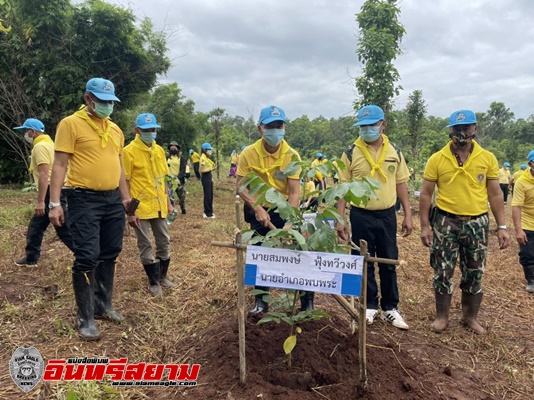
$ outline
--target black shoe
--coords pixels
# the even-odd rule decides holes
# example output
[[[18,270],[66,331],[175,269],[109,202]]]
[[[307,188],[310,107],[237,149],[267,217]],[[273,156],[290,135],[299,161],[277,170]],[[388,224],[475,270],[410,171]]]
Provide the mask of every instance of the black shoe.
[[[38,267],[37,260],[29,260],[25,257],[13,262],[16,263],[14,264],[20,267],[25,267],[34,268]]]
[[[300,298],[301,300],[301,311],[313,311],[314,309],[314,292],[305,292],[305,294]]]
[[[181,214],[184,214],[182,215],[186,214],[186,210],[184,209],[182,209],[181,212]]]
[[[160,262],[159,259],[156,263],[148,264],[143,265],[149,281],[149,291],[153,296],[158,296],[163,294],[162,289],[160,285]]]
[[[160,286],[167,287],[174,287],[175,285],[171,281],[167,279],[167,274],[169,267],[170,263],[170,259],[166,259],[168,260],[160,260],[160,273],[159,282]]]
[[[250,311],[249,309],[249,314],[254,315],[261,313],[267,313],[269,309],[268,305],[269,304],[262,300],[263,295],[257,295],[255,301],[255,306]]]

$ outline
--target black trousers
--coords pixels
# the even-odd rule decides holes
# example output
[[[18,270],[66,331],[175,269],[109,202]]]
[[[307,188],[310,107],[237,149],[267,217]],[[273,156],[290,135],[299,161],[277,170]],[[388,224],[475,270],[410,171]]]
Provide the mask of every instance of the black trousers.
[[[500,187],[503,193],[504,200],[505,204],[507,201],[509,189],[509,185],[507,184],[500,184]]]
[[[199,169],[199,162],[195,162],[197,163],[193,163],[193,167],[196,178],[199,180],[201,179],[201,177]]]
[[[201,173],[201,182],[203,187],[204,199],[204,213],[210,218],[213,214],[213,187],[212,172]]]
[[[41,216],[34,215],[30,221],[26,237],[26,246],[25,250],[26,260],[30,262],[39,260],[41,252],[41,246],[45,231],[50,224],[49,215],[50,190],[48,188],[46,192],[44,203],[45,203],[45,214]],[[72,251],[72,239],[66,222],[60,227],[54,227],[58,236],[65,245]],[[68,221],[68,210],[66,197],[62,194],[60,199],[63,210],[65,221]]]
[[[350,216],[350,220],[352,228],[352,241],[359,246],[359,241],[363,239],[368,243],[368,251],[371,256],[393,259],[398,259],[398,249],[396,241],[396,219],[395,206],[388,209],[374,211],[362,209],[357,207],[351,207]],[[380,288],[381,296],[380,303],[382,310],[386,311],[397,308],[399,300],[396,269],[394,265],[384,264],[378,263],[380,282]],[[368,270],[367,293],[367,308],[372,309],[378,309],[379,302],[378,295],[378,288],[375,273],[374,263],[369,262],[367,266]],[[353,250],[352,254],[360,255],[358,251]]]
[[[69,207],[69,228],[72,236],[75,260],[73,266],[73,272],[86,271],[92,269],[102,260],[115,260],[122,250],[123,237],[125,225],[125,211],[118,190],[102,191],[93,191],[78,189],[70,189],[67,196]]]

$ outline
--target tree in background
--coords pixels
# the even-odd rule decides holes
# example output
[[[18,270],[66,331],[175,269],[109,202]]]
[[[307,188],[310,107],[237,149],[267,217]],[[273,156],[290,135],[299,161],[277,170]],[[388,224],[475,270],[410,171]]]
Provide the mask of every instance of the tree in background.
[[[414,90],[409,96],[407,104],[405,109],[407,121],[407,133],[411,155],[411,159],[415,161],[418,157],[420,151],[422,130],[427,109],[421,90]]]
[[[111,80],[122,103],[117,103],[113,119],[122,125],[121,111],[135,107],[141,97],[155,85],[158,75],[166,73],[171,63],[166,54],[166,38],[164,32],[154,32],[151,22],[147,18],[136,26],[136,18],[131,10],[109,4],[101,0],[88,0],[84,3],[73,5],[70,0],[18,0],[11,3],[4,0],[0,4],[0,13],[5,21],[4,26],[8,25],[13,28],[9,32],[0,34],[0,96],[3,100],[0,104],[0,157],[22,163],[29,151],[21,137],[12,131],[12,127],[20,125],[27,117],[34,117],[42,120],[52,135],[59,120],[77,109],[83,102],[83,93],[86,81],[92,77],[103,77]],[[21,164],[18,171],[7,173],[9,180],[20,180],[24,166]],[[6,179],[4,170],[0,179]]]
[[[220,162],[219,153],[221,141],[220,142],[221,136],[221,132],[223,124],[223,119],[226,114],[224,109],[220,108],[217,108],[212,110],[209,114],[209,119],[212,125],[215,140],[216,162],[217,166],[220,166]],[[217,179],[220,179],[220,168],[217,168]]]
[[[400,77],[398,72],[392,62],[401,54],[401,42],[406,30],[399,21],[400,10],[397,6],[397,0],[366,0],[357,16],[357,21],[360,29],[357,53],[358,59],[363,65],[363,74],[356,79],[355,85],[360,98],[353,103],[356,110],[365,105],[373,104],[382,107],[386,117],[391,108],[391,99],[399,94],[401,87],[395,85]]]

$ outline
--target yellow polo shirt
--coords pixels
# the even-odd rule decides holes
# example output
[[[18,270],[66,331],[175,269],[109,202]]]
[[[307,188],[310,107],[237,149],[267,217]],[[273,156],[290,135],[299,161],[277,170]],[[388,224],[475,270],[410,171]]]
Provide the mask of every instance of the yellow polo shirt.
[[[235,154],[231,154],[230,160],[231,164],[236,164],[237,166],[238,161],[238,157],[239,157],[237,153],[233,153]]]
[[[33,144],[33,148],[31,152],[31,157],[30,166],[29,170],[33,177],[35,183],[39,183],[39,175],[38,166],[46,164],[49,165],[48,178],[48,182],[49,184],[52,170],[52,166],[54,159],[54,143],[48,134],[42,134],[35,138]]]
[[[304,183],[301,185],[301,199],[303,200],[307,200],[311,192],[317,191],[316,190],[315,185],[313,181],[309,181]]]
[[[527,173],[529,173],[529,169],[525,169],[527,170],[520,170],[514,173],[512,177],[512,183],[516,183],[520,176],[526,172]]]
[[[126,180],[130,183],[130,197],[139,199],[140,203],[136,211],[136,215],[141,219],[165,218],[168,212],[168,205],[165,178],[169,171],[163,148],[154,142],[150,148],[136,135],[135,139],[124,148],[123,153],[123,162]]]
[[[530,168],[525,171],[521,171],[522,173],[518,180],[515,182],[512,203],[512,207],[516,206],[521,208],[521,225],[523,230],[534,231],[534,178],[530,172]]]
[[[176,155],[172,155],[167,159],[167,163],[169,168],[169,172],[171,176],[176,176],[179,174],[180,168],[180,158],[182,157]]]
[[[293,175],[288,176],[283,172],[290,163],[291,159],[295,154],[299,161],[301,156],[283,140],[280,146],[276,152],[272,154],[268,153],[265,149],[262,142],[263,139],[259,139],[258,141],[248,147],[241,153],[238,165],[237,175],[242,177],[253,171],[266,183],[288,198],[288,179],[294,179],[299,180],[300,170]],[[273,167],[276,165],[282,157],[283,159],[278,167]],[[259,171],[263,167],[265,171]],[[263,160],[263,166],[260,159]]]
[[[316,170],[316,172],[314,178],[316,180],[322,180],[324,176],[320,171]],[[311,164],[311,168],[316,167],[322,164],[322,162],[316,158]]]
[[[409,181],[409,172],[403,156],[402,159],[392,144],[389,144],[386,152],[386,156],[381,169],[388,179],[385,181],[380,173],[376,172],[373,178],[379,183],[380,188],[374,192],[378,198],[371,197],[367,206],[351,204],[354,206],[371,210],[384,210],[390,208],[395,205],[397,197],[396,185],[402,183]],[[339,170],[340,180],[342,183],[354,180],[360,180],[364,177],[370,177],[371,168],[362,151],[358,146],[354,146],[352,154],[352,162],[350,162],[344,151],[340,160],[347,166],[344,170]],[[375,163],[379,160],[384,144],[376,151],[371,145],[365,145]]]
[[[108,118],[111,128],[110,134],[118,144],[117,148],[110,139],[105,147],[102,147],[102,139],[96,131],[83,119],[73,114],[60,121],[56,131],[55,150],[60,152],[69,153],[69,157],[66,186],[84,188],[99,191],[112,190],[118,187],[121,174],[120,156],[124,146],[124,135],[120,128]],[[104,131],[106,120],[102,120],[90,115],[91,120]]]
[[[482,214],[488,211],[487,180],[498,180],[499,172],[498,163],[494,155],[480,146],[477,142],[473,140],[473,150],[462,167],[458,165],[457,159],[451,150],[451,141],[439,151],[433,154],[428,160],[424,173],[424,179],[436,183],[438,190],[436,201],[436,206],[445,211],[458,215],[469,215],[473,216]]]
[[[203,173],[204,173],[212,171],[215,167],[215,162],[210,159],[205,153],[201,153],[203,154],[200,157],[200,165],[203,166],[203,171],[200,172]]]
[[[190,156],[191,159],[193,163],[198,163],[200,159],[200,155],[196,152],[193,152]]]
[[[499,175],[498,180],[499,178],[499,184],[509,184],[511,175],[510,171],[505,169],[504,167],[503,167],[499,169]]]

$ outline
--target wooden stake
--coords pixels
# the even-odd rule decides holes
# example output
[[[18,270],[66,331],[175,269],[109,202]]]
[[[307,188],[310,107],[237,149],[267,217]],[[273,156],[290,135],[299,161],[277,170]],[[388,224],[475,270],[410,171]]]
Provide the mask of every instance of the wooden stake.
[[[244,282],[244,264],[243,249],[241,245],[242,238],[241,229],[241,208],[240,197],[236,194],[236,226],[237,228],[235,240],[236,248],[237,270],[237,281],[238,291],[237,310],[238,324],[239,346],[240,380],[242,384],[246,384],[246,353],[245,330],[245,305]]]
[[[360,386],[364,392],[367,390],[367,381],[366,358],[366,328],[367,324],[366,317],[367,289],[367,262],[370,260],[367,256],[368,249],[366,241],[360,239],[360,254],[365,257],[364,259],[362,275],[362,284],[360,300],[359,343]]]

